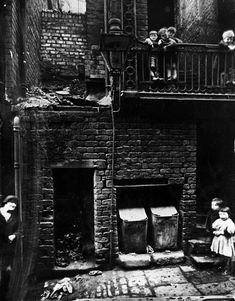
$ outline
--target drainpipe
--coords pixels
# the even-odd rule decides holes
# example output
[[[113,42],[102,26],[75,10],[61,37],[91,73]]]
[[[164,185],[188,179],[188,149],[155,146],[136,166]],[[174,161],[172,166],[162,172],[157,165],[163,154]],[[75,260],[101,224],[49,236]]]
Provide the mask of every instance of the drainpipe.
[[[0,203],[2,200],[2,196],[3,198],[2,191],[2,167],[3,167],[2,164],[2,129],[3,121],[1,115],[0,117]]]
[[[6,5],[5,1],[1,1],[0,6],[0,102],[2,103],[1,108],[0,106],[2,112],[4,104],[5,98],[5,78],[6,78],[5,74],[6,70],[5,51],[5,46],[6,48],[5,42],[5,38],[6,32],[5,28],[6,24],[6,9],[7,5]],[[0,203],[2,200],[3,194],[3,186],[2,188],[3,183],[2,170],[3,166],[2,149],[2,131],[3,119],[3,115],[1,115],[0,118]]]
[[[22,178],[21,169],[22,165],[21,154],[21,147],[20,126],[20,120],[18,116],[17,115],[14,119],[13,127],[14,137],[14,164],[15,194],[19,201],[19,224],[20,244],[20,251],[21,267],[23,267],[23,245],[22,226],[23,219],[22,216]]]
[[[2,176],[2,170],[3,166],[2,161],[2,129],[3,121],[1,117],[0,118],[0,202],[1,202],[3,197],[2,184],[3,184],[2,181],[3,177]]]

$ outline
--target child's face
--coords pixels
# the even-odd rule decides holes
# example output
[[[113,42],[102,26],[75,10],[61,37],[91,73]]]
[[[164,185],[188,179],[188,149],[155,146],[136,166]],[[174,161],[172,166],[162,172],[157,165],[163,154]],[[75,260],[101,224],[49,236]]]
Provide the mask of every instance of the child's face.
[[[13,202],[7,202],[5,205],[6,210],[9,211],[14,211],[16,208],[16,204]]]
[[[219,211],[219,206],[216,202],[212,202],[211,205],[211,209],[214,211]]]
[[[152,32],[154,33],[150,33],[150,38],[152,41],[156,41],[158,37],[157,32],[156,33]]]
[[[169,33],[167,32],[161,34],[161,39],[163,40],[167,40],[169,37]]]
[[[172,31],[168,31],[168,36],[169,38],[173,38],[175,35],[176,34]]]
[[[224,38],[224,42],[227,44],[229,44],[233,43],[234,37],[235,36],[229,36]]]
[[[230,217],[229,216],[227,212],[221,212],[220,210],[219,215],[220,219],[225,220],[226,220]]]

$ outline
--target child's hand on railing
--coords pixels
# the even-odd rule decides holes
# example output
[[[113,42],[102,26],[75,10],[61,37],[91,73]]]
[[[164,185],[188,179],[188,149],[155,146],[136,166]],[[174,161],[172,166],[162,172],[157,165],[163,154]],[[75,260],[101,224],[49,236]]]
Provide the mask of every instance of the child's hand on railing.
[[[148,37],[145,41],[145,43],[146,43],[151,46],[153,47],[153,43],[151,39],[149,38]]]
[[[10,243],[14,241],[13,240],[17,237],[16,236],[15,234],[11,234],[13,235],[9,235],[8,238],[10,242]]]

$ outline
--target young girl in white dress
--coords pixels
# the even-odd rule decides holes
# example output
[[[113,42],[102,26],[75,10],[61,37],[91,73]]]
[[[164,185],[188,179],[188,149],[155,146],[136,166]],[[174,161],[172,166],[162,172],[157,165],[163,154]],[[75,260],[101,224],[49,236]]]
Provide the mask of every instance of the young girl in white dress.
[[[211,251],[214,252],[219,255],[220,262],[222,262],[222,264],[225,269],[225,273],[228,273],[229,262],[231,258],[231,257],[235,255],[235,252],[233,240],[233,236],[235,232],[235,225],[231,219],[230,218],[231,213],[230,212],[230,208],[228,207],[222,207],[219,211],[219,219],[215,220],[213,224],[212,223],[213,235],[214,235],[211,246]]]

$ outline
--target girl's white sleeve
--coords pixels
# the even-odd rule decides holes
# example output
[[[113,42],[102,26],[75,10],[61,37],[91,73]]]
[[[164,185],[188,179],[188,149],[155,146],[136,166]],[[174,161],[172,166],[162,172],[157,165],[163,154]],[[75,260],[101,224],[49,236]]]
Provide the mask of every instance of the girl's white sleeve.
[[[228,224],[227,229],[226,229],[229,234],[234,234],[235,232],[235,225],[233,221],[231,219]]]
[[[218,219],[214,221],[212,225],[212,229],[219,229],[221,225],[220,224],[220,219]]]

